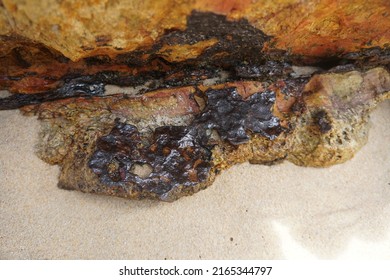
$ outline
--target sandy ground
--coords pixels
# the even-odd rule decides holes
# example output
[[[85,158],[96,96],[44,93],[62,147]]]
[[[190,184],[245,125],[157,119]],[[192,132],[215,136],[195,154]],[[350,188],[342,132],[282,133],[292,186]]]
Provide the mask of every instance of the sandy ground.
[[[190,197],[183,198],[173,203],[163,203],[147,201],[135,201],[62,190],[57,188],[58,167],[48,165],[35,156],[34,150],[40,123],[34,118],[21,116],[18,111],[0,111],[0,259],[244,259],[299,259],[304,258],[357,259],[390,259],[390,127],[389,123],[390,102],[384,102],[372,115],[372,127],[368,144],[350,161],[344,164],[324,169],[304,168],[285,163],[273,167],[244,164],[235,167],[222,174],[210,188]]]

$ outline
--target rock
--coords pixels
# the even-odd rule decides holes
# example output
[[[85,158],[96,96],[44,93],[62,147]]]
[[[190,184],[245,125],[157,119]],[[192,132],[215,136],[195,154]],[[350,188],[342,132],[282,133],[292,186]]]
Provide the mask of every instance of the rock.
[[[4,36],[17,36],[27,41],[40,43],[60,53],[74,61],[90,56],[106,54],[112,55],[131,51],[149,49],[168,32],[183,31],[188,27],[188,17],[195,11],[224,15],[230,21],[238,21],[244,19],[255,28],[274,38],[268,46],[290,51],[294,54],[309,56],[333,56],[337,54],[353,52],[366,48],[377,46],[382,48],[389,44],[390,15],[388,1],[343,0],[339,1],[332,0],[306,1],[294,0],[280,1],[227,0],[223,1],[191,0],[146,0],[142,1],[130,0],[123,1],[107,0],[80,1],[74,0],[59,1],[53,0],[33,1],[11,0],[2,0],[0,7],[0,34]],[[206,44],[182,44],[175,42],[168,42],[159,48],[159,52],[166,53],[165,58],[182,57],[186,59],[209,47],[212,41]],[[212,28],[216,26],[199,26],[205,33],[207,28]],[[201,38],[202,43],[208,41]]]
[[[386,1],[336,1],[332,0],[304,1],[210,1],[200,0],[124,1],[104,0],[84,1],[68,0],[64,1],[48,0],[41,1],[1,0],[0,6],[0,88],[11,93],[0,99],[0,110],[21,108],[26,114],[36,114],[43,123],[37,153],[46,162],[61,165],[59,187],[129,198],[147,198],[171,201],[196,192],[210,185],[220,172],[234,164],[246,161],[262,164],[273,164],[285,160],[304,166],[323,167],[344,162],[352,157],[367,141],[369,113],[377,103],[390,97],[390,8]]]
[[[220,84],[212,86],[178,88],[151,92],[141,97],[127,98],[120,94],[103,98],[80,98],[42,104],[34,111],[44,123],[39,144],[38,155],[47,162],[61,165],[61,171],[59,186],[63,188],[130,198],[149,198],[172,201],[184,195],[192,194],[210,185],[218,173],[234,164],[246,161],[254,163],[269,164],[287,160],[299,165],[321,167],[344,162],[352,157],[367,141],[368,129],[368,115],[378,102],[390,96],[390,73],[383,68],[374,68],[362,73],[356,71],[315,75],[310,79],[278,81],[272,84],[251,81]],[[150,166],[150,173],[144,178],[135,173],[134,168],[140,165]],[[193,97],[196,93],[206,104],[203,110]],[[212,137],[212,129],[218,137]]]

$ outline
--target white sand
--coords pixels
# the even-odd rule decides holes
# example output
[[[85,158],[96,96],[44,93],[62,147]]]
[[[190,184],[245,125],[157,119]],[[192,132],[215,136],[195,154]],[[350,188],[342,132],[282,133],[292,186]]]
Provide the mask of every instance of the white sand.
[[[123,199],[62,190],[56,187],[58,172],[58,166],[49,166],[35,156],[33,150],[40,124],[35,118],[21,116],[18,111],[0,111],[0,259],[7,259],[230,259],[332,258],[375,258],[390,259],[390,101],[382,104],[372,116],[373,121],[369,142],[352,160],[344,164],[324,169],[303,168],[286,163],[270,167],[245,164],[233,168],[222,174],[211,187],[193,196],[184,198],[172,203],[164,203],[145,201],[128,201]]]

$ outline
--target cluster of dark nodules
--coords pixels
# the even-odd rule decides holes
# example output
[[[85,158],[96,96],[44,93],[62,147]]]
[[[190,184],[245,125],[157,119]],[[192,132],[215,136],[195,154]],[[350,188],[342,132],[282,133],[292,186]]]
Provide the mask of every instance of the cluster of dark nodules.
[[[250,137],[249,133],[259,134],[273,140],[281,131],[278,118],[272,115],[272,107],[275,101],[275,93],[271,91],[265,91],[261,93],[257,93],[244,100],[234,87],[217,90],[211,89],[206,92],[207,104],[203,112],[196,116],[193,122],[187,126],[164,126],[156,128],[151,140],[142,135],[135,126],[117,121],[116,125],[108,135],[102,137],[98,140],[96,149],[89,162],[89,166],[105,185],[132,189],[140,193],[145,192],[152,193],[162,199],[166,198],[170,191],[178,187],[185,188],[195,187],[200,183],[207,181],[212,165],[211,153],[212,145],[210,141],[211,130],[215,130],[222,140],[226,140],[235,146],[249,141]],[[147,166],[152,170],[145,176],[137,175],[134,168],[138,166]]]
[[[200,182],[206,181],[211,167],[211,153],[209,149],[201,144],[190,132],[189,127],[177,126],[165,126],[157,128],[154,133],[152,141],[149,143],[143,139],[137,128],[132,125],[118,122],[108,135],[100,138],[97,143],[97,149],[89,161],[89,166],[95,173],[99,175],[101,182],[109,186],[116,186],[126,189],[130,187],[133,191],[140,193],[144,192],[151,193],[162,199],[168,196],[169,192],[179,186],[186,187],[194,187]],[[151,168],[150,173],[145,176],[137,175],[134,170],[137,165]]]
[[[228,88],[220,90],[207,90],[206,94],[208,102],[203,112],[196,121],[203,124],[207,129],[215,129],[223,140],[227,140],[234,145],[238,145],[249,141],[250,137],[247,131],[273,139],[281,132],[281,128],[279,124],[279,119],[272,114],[272,107],[275,102],[276,97],[275,92],[269,90],[251,95],[246,101],[242,97],[235,88]]]

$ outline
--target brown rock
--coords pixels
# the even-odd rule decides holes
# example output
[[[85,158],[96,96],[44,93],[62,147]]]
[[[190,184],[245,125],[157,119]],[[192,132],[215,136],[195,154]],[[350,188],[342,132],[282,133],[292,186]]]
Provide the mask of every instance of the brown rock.
[[[243,1],[165,0],[161,1],[55,0],[34,1],[2,0],[0,6],[0,89],[8,90],[12,95],[0,99],[0,109],[22,108],[24,112],[38,115],[43,122],[37,153],[44,161],[61,166],[59,187],[131,198],[148,198],[171,201],[209,186],[220,171],[240,162],[274,164],[285,159],[299,165],[322,167],[347,161],[367,141],[369,113],[378,102],[390,97],[390,7],[388,1],[340,1],[328,0],[306,1]]]
[[[59,185],[64,188],[131,198],[155,198],[168,201],[196,192],[210,185],[218,173],[236,163],[247,161],[254,163],[271,164],[286,159],[298,165],[311,166],[326,166],[347,161],[367,141],[368,127],[368,114],[379,101],[390,97],[390,73],[382,68],[375,68],[362,73],[356,71],[315,75],[308,81],[302,81],[298,91],[291,90],[286,82],[280,81],[271,85],[255,82],[241,82],[205,87],[197,94],[207,102],[202,112],[193,99],[194,87],[152,92],[143,97],[125,98],[121,95],[96,99],[69,99],[63,102],[47,103],[38,107],[37,114],[44,123],[38,154],[44,160],[62,167]],[[134,172],[134,166],[145,165],[151,167],[151,173],[143,179]],[[217,137],[210,135],[210,129],[215,130]],[[63,151],[64,146],[69,150]]]

